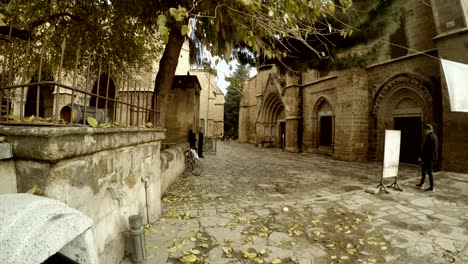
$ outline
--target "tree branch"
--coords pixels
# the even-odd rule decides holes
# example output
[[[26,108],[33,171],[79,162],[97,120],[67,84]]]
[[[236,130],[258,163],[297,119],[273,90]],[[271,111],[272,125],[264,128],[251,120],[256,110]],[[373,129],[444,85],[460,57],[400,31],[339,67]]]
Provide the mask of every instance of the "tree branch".
[[[69,17],[72,19],[77,20],[81,20],[81,18],[68,12],[60,12],[62,13],[58,13],[51,15],[48,17],[34,21],[29,25],[30,29],[33,29],[49,21],[57,19],[63,17]]]
[[[13,27],[11,32],[11,36],[14,37],[21,39],[26,40],[31,37],[31,33],[29,32],[31,31],[18,29]],[[0,35],[4,35],[8,36],[10,33],[10,26],[0,26]]]

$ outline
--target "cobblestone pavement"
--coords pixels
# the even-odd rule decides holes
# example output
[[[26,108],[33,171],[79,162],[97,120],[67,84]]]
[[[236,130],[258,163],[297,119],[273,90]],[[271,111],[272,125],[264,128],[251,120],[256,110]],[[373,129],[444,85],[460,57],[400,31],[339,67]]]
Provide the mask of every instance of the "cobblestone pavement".
[[[425,192],[414,187],[419,179],[419,166],[401,166],[398,180],[403,191],[390,190],[389,194],[364,192],[371,187],[376,187],[380,180],[381,163],[337,161],[320,155],[287,153],[277,149],[264,149],[232,142],[220,142],[217,155],[206,155],[202,160],[205,170],[202,176],[184,175],[170,188],[163,198],[163,217],[146,230],[147,249],[149,258],[147,263],[284,263],[312,264],[323,263],[468,263],[468,175],[443,172],[435,175],[436,193]]]

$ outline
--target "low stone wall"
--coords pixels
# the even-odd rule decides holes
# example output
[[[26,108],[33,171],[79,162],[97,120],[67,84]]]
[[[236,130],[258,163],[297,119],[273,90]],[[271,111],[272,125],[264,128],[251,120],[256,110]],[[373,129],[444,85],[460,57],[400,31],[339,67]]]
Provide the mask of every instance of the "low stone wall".
[[[184,151],[189,148],[189,143],[182,143],[171,147],[161,152],[161,195],[165,193],[166,191],[172,184],[177,178],[179,176],[184,172],[185,168],[185,162]]]
[[[11,144],[7,143],[0,143],[0,194],[12,194],[17,193],[17,184],[16,175],[15,164],[12,158],[13,157],[12,152]]]
[[[160,146],[165,134],[165,130],[132,128],[112,129],[96,129],[84,127],[36,127],[0,126],[0,132],[13,147],[13,156],[16,172],[18,191],[23,193],[36,185],[43,190],[45,196],[59,200],[81,211],[90,217],[94,223],[93,227],[100,263],[119,263],[125,253],[125,238],[128,228],[128,216],[136,214],[143,215],[145,220],[154,221],[160,215],[161,179],[161,163]],[[175,175],[177,170],[167,168],[166,174]]]

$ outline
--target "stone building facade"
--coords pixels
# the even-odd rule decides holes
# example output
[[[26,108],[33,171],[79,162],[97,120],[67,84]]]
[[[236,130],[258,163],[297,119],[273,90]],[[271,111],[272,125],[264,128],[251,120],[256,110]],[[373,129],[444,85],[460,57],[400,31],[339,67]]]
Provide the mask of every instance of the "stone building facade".
[[[31,89],[37,87],[5,89],[5,84],[1,83],[2,92],[0,96],[2,103],[0,134],[6,142],[0,144],[0,194],[24,192],[33,189],[50,198],[58,200],[84,213],[93,221],[92,231],[95,239],[95,248],[100,263],[119,263],[129,251],[128,220],[131,215],[142,215],[145,223],[153,222],[161,216],[161,196],[171,183],[185,171],[185,151],[187,147],[188,131],[199,127],[198,121],[200,85],[196,76],[188,76],[188,50],[182,49],[180,67],[186,68],[175,73],[184,73],[175,77],[166,117],[166,129],[152,127],[143,125],[147,120],[145,113],[137,108],[145,105],[151,107],[152,84],[150,75],[128,76],[128,80],[117,79],[104,73],[88,80],[82,76],[77,77],[76,84],[72,87],[73,80],[68,77],[42,85],[37,89]],[[86,104],[87,110],[82,110],[90,115],[99,113],[94,110],[89,111],[93,106],[99,109],[107,108],[107,116],[112,116],[121,125],[112,127],[106,126],[93,128],[89,126],[56,124],[51,122],[34,123],[31,118],[28,124],[27,118],[39,112],[39,117],[46,119],[58,115],[60,109],[71,102],[74,97],[74,106]],[[109,98],[115,98],[125,104],[112,105],[107,101],[94,95],[98,91],[101,96],[107,93]],[[81,263],[72,251],[67,257]],[[68,115],[70,121],[79,115],[77,111]],[[20,123],[19,115],[24,115],[25,123]],[[28,82],[36,82],[33,76]],[[162,145],[171,145],[163,150]],[[181,144],[164,144],[168,142]]]
[[[239,141],[252,143],[261,146],[282,147],[291,152],[307,151],[326,154],[338,159],[349,160],[381,160],[383,156],[384,134],[386,129],[402,130],[401,154],[400,162],[416,164],[424,138],[423,127],[425,123],[433,123],[439,139],[439,152],[441,158],[438,165],[444,170],[468,172],[468,142],[466,138],[468,127],[468,113],[458,112],[451,112],[446,84],[439,58],[468,63],[468,0],[445,1],[439,0],[432,0],[430,5],[421,1],[411,0],[405,5],[401,26],[389,39],[381,41],[388,51],[373,64],[363,67],[324,73],[314,70],[302,73],[295,77],[280,74],[274,66],[259,68],[258,75],[245,82],[239,118]],[[403,49],[398,46],[408,47]]]
[[[197,76],[199,81],[202,88],[200,95],[200,126],[204,132],[204,136],[221,136],[224,132],[224,102],[225,102],[223,93],[216,84],[216,76],[213,74],[203,70],[191,69],[189,73]]]

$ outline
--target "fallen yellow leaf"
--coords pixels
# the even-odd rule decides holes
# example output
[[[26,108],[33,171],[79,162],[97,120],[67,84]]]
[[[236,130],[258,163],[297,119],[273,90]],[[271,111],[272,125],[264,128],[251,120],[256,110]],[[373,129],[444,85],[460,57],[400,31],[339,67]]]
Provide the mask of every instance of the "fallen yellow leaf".
[[[249,252],[242,250],[241,249],[240,253],[243,258],[248,259],[250,255]]]
[[[192,255],[187,255],[182,258],[183,260],[183,261],[191,263],[195,262],[199,259],[196,256]]]
[[[293,233],[297,236],[299,236],[303,234],[304,232],[300,230],[294,230]]]
[[[329,244],[325,246],[329,249],[335,249],[335,245],[333,244]]]
[[[95,118],[91,117],[87,117],[87,122],[91,127],[96,128],[98,126],[98,122]]]

